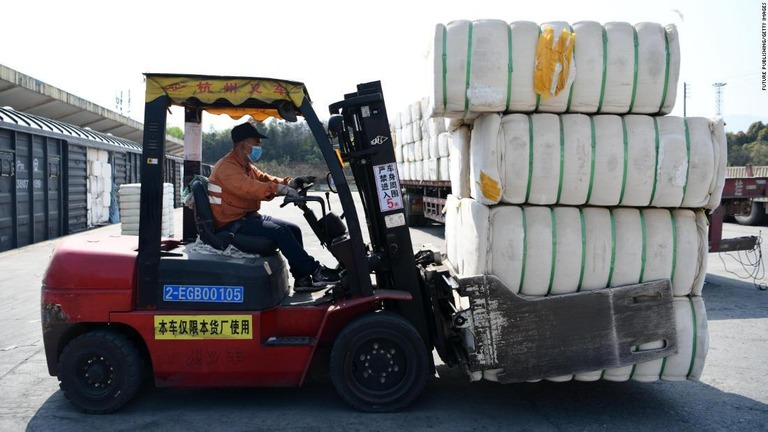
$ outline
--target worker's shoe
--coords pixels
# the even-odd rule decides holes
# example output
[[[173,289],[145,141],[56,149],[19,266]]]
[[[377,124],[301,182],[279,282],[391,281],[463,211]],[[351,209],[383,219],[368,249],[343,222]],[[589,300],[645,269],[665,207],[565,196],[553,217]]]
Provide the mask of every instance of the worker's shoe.
[[[340,280],[339,272],[336,270],[330,269],[322,265],[320,265],[316,271],[312,275],[313,285],[316,287],[320,287],[337,282]]]
[[[306,276],[296,279],[294,284],[293,291],[297,293],[314,292],[319,291],[325,288],[325,285],[319,286],[315,286],[313,283],[312,275],[306,275]]]

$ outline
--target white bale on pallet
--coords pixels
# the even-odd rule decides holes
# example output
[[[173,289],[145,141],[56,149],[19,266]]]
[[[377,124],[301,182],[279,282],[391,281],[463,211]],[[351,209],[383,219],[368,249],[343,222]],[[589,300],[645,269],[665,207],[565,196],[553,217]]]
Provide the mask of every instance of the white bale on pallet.
[[[420,161],[424,160],[423,149],[422,141],[420,140],[413,144],[414,154],[414,160],[416,161]]]
[[[415,142],[413,130],[413,123],[409,123],[404,125],[402,131],[402,135],[403,143],[408,144]]]
[[[443,132],[447,131],[445,124],[445,120],[439,117],[437,118],[428,118],[424,120],[427,126],[428,134],[431,136],[436,136]]]
[[[411,114],[411,121],[415,123],[419,122],[422,118],[422,112],[421,99],[410,104],[409,106]]]
[[[471,137],[470,172],[471,196],[488,205],[500,203],[549,205],[556,204],[601,206],[715,208],[719,205],[727,156],[723,121],[702,118],[658,117],[635,115],[617,116],[613,115],[549,114],[486,114],[476,119]]]
[[[438,154],[432,154],[430,150],[431,148],[431,137],[427,136],[423,136],[421,141],[422,149],[422,156],[423,160],[426,160],[432,158],[436,158]]]
[[[570,293],[659,279],[671,279],[675,296],[700,295],[706,274],[708,243],[707,219],[703,211],[642,208],[629,208],[514,206],[504,205],[489,207],[464,197],[460,204],[461,210],[455,226],[446,224],[446,232],[454,230],[456,236],[467,238],[457,256],[448,258],[454,263],[460,263],[459,273],[465,275],[494,274],[514,292],[536,296]]]
[[[439,157],[438,160],[438,181],[450,181],[450,157]]]
[[[119,209],[121,217],[121,231],[123,235],[138,235],[138,227],[140,211],[140,204],[141,184],[136,183],[134,184],[123,184],[118,189],[119,204]],[[174,185],[171,183],[164,183],[162,195],[161,236],[173,237],[175,232],[174,227]]]
[[[423,137],[422,132],[421,120],[416,120],[411,124],[411,128],[413,137],[413,142],[417,142],[421,141]]]
[[[474,21],[462,20],[436,25],[432,49],[432,95],[428,115],[463,118],[471,118],[479,112],[553,112],[667,114],[674,108],[680,65],[679,41],[676,26],[653,23],[640,23],[633,25],[621,22],[602,24],[590,21],[579,22],[572,26],[562,22],[537,24],[525,21],[508,23],[494,19]],[[559,94],[549,97],[538,96],[534,90],[534,71],[540,56],[544,56],[548,51],[537,52],[540,38],[546,38],[548,28],[552,29],[553,40],[574,33],[572,60],[567,65],[576,71]],[[555,74],[565,70],[564,66],[555,70]]]
[[[441,157],[439,150],[439,147],[441,139],[440,136],[442,134],[430,136],[429,145],[429,152],[430,156],[435,157]],[[448,135],[446,138],[447,143],[447,139]]]
[[[395,159],[397,163],[402,163],[403,161],[403,146],[398,144],[394,146]]]
[[[439,166],[437,158],[431,158],[423,161],[423,167],[424,173],[423,180],[428,181],[438,181],[438,174]]]

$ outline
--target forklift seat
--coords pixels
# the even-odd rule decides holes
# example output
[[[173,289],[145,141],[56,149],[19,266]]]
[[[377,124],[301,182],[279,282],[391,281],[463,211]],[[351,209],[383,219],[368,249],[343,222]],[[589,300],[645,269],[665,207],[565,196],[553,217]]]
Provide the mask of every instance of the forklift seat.
[[[263,237],[252,236],[238,233],[236,229],[222,229],[216,230],[208,194],[208,180],[205,176],[195,175],[190,183],[190,188],[194,201],[194,215],[196,227],[201,240],[205,243],[218,250],[224,250],[231,245],[243,252],[267,256],[277,254],[277,245],[273,240]]]

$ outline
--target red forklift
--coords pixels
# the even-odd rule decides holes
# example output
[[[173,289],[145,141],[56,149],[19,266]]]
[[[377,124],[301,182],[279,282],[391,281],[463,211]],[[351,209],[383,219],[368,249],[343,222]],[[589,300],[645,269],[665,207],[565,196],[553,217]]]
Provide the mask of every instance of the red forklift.
[[[110,413],[134,398],[145,379],[160,387],[299,387],[318,364],[326,364],[334,387],[342,399],[357,410],[375,412],[403,410],[416,400],[435,369],[433,349],[445,364],[463,368],[474,381],[492,369],[503,384],[635,364],[671,355],[678,350],[669,280],[534,299],[517,294],[492,275],[458,277],[437,250],[426,249],[414,252],[406,219],[382,89],[379,82],[364,83],[331,107],[327,128],[314,112],[306,87],[300,82],[260,78],[146,73],[146,98],[141,179],[140,231],[138,236],[75,236],[63,239],[57,246],[42,283],[42,327],[49,374],[58,377],[62,391],[75,406],[88,413]],[[187,125],[199,125],[203,112],[262,120],[272,117],[292,122],[304,117],[328,166],[327,182],[340,199],[343,213],[326,212],[324,199],[306,193],[309,185],[283,203],[300,208],[318,238],[338,262],[342,280],[313,293],[292,292],[284,259],[271,243],[262,239],[213,230],[204,178],[200,174],[201,141],[185,141],[185,182],[194,198],[194,209],[185,209],[182,239],[161,237],[163,177],[167,112],[172,105],[184,107]],[[234,246],[247,255],[197,254],[191,246],[199,239],[216,250]],[[362,225],[345,172],[351,170],[364,210]],[[663,348],[638,350],[638,345],[663,340]],[[370,244],[363,241],[362,229],[368,229]]]

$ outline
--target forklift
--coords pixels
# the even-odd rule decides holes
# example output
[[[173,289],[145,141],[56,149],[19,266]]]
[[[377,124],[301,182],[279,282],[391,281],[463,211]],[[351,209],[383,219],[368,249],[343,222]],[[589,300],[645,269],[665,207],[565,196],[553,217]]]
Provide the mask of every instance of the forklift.
[[[428,378],[436,374],[433,350],[447,366],[464,368],[472,382],[491,372],[500,383],[523,382],[561,375],[624,366],[668,356],[678,351],[669,280],[541,298],[521,296],[492,275],[459,276],[435,248],[413,251],[380,81],[363,84],[329,107],[331,116],[325,126],[316,114],[303,82],[251,77],[147,73],[142,169],[139,236],[75,236],[63,239],[57,246],[43,280],[41,308],[44,343],[49,374],[58,378],[62,392],[81,411],[98,414],[114,412],[131,400],[147,379],[159,387],[300,387],[319,364],[326,364],[335,391],[352,408],[369,413],[404,410],[419,397]],[[321,243],[339,263],[340,281],[315,292],[292,292],[285,261],[270,241],[214,229],[201,168],[201,133],[185,133],[184,181],[194,201],[194,209],[185,208],[182,239],[161,237],[163,176],[167,114],[171,106],[183,106],[188,131],[198,128],[203,112],[261,121],[272,118],[293,122],[304,117],[328,166],[327,182],[341,202],[342,215],[326,212],[324,199],[306,193],[311,184],[301,189],[298,197],[286,197],[282,205],[294,204],[301,211]],[[362,223],[344,170],[351,170],[364,210]],[[199,253],[194,246],[201,242],[217,251],[238,250],[243,254]],[[639,350],[639,345],[663,340],[662,348]],[[361,230],[368,229],[370,243],[365,243]]]

